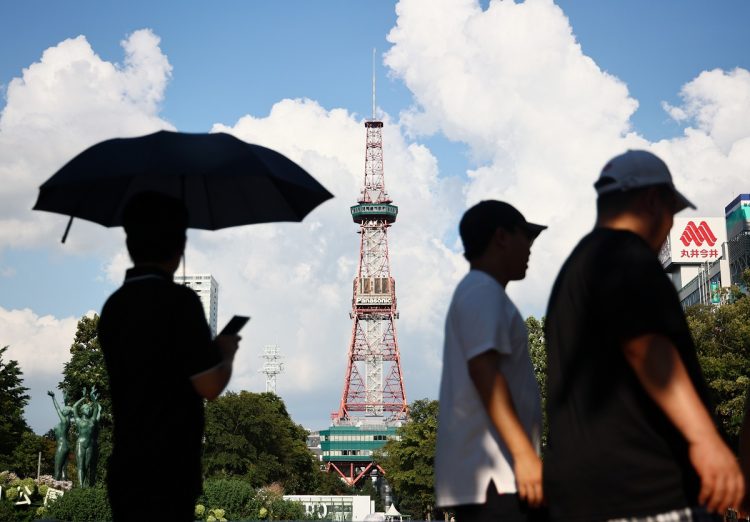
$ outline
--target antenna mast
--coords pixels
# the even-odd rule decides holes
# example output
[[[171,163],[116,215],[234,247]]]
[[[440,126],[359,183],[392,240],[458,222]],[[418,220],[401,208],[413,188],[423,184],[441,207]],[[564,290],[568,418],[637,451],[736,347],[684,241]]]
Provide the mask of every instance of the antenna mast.
[[[375,58],[376,50],[377,49],[373,48],[372,63],[372,118],[373,122],[376,118],[375,116],[376,110],[376,89],[375,66]]]
[[[262,368],[258,372],[266,375],[266,392],[270,392],[276,394],[276,377],[284,371],[284,366],[282,361],[283,357],[280,353],[278,345],[266,345],[264,348],[264,353],[259,356],[265,360]]]

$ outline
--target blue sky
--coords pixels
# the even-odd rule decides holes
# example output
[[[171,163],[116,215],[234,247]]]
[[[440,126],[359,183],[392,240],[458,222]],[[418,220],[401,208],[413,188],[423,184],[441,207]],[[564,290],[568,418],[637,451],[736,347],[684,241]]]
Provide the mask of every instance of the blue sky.
[[[375,47],[379,115],[386,118],[386,178],[402,217],[392,230],[394,271],[403,308],[399,324],[409,399],[436,395],[439,378],[442,319],[452,286],[464,270],[454,226],[466,206],[483,197],[508,197],[531,218],[561,227],[537,243],[528,279],[510,289],[524,314],[542,315],[552,276],[576,238],[591,224],[591,181],[606,157],[629,146],[651,148],[668,160],[677,182],[706,215],[718,215],[734,194],[748,191],[741,181],[747,174],[743,141],[749,135],[742,116],[748,109],[744,71],[750,70],[750,4],[744,2],[567,0],[553,3],[541,0],[512,8],[485,1],[473,7],[471,1],[247,2],[34,2],[5,2],[0,20],[0,74],[3,114],[0,118],[0,174],[14,180],[0,189],[0,228],[0,340],[21,363],[33,388],[29,418],[36,431],[46,431],[53,419],[44,392],[58,381],[76,319],[90,310],[98,311],[127,265],[119,233],[74,222],[71,244],[59,245],[65,218],[30,214],[36,187],[84,145],[119,134],[142,134],[168,125],[190,133],[222,130],[281,149],[333,189],[338,199],[310,215],[311,226],[247,227],[221,236],[192,235],[189,268],[216,272],[221,286],[220,322],[239,309],[249,308],[254,319],[243,348],[246,354],[231,387],[261,390],[257,356],[264,342],[278,342],[292,363],[278,385],[296,420],[310,427],[324,427],[339,398],[349,329],[347,292],[356,267],[357,238],[346,212],[360,182],[365,136],[360,122],[371,114],[371,52]],[[66,106],[84,87],[62,82],[54,98],[59,69],[73,47],[60,43],[80,35],[100,61],[126,68],[122,42],[143,28],[159,40],[144,39],[138,45],[148,57],[166,57],[171,72],[150,59],[138,63],[139,79],[159,93],[155,108],[138,102],[139,89],[129,92],[138,121],[117,121],[119,106],[79,117]],[[300,287],[334,296],[319,316],[289,288],[271,288],[275,272],[300,275]],[[65,50],[37,68],[42,74],[9,87],[51,47]],[[255,258],[258,244],[272,239],[279,246],[278,259]],[[329,241],[323,254],[307,257],[296,251],[315,252],[315,241]],[[44,107],[50,120],[37,128],[35,107]],[[230,237],[248,244],[226,246],[213,239]],[[98,92],[120,92],[104,79]],[[260,302],[276,312],[264,322]],[[571,61],[557,71],[552,55]],[[464,92],[473,92],[482,107],[473,107]],[[99,64],[85,52],[77,59]],[[716,186],[703,191],[707,177]],[[574,37],[566,38],[566,23]]]

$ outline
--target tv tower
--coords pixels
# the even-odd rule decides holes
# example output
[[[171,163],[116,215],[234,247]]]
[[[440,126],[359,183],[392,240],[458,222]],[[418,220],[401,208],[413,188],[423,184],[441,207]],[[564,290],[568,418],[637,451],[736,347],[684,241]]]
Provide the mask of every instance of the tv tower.
[[[283,367],[282,356],[277,345],[266,345],[264,348],[264,353],[259,356],[265,360],[262,368],[258,372],[266,375],[266,387],[265,391],[276,394],[276,376],[283,373]]]
[[[398,207],[393,205],[385,186],[382,141],[383,122],[375,119],[375,78],[373,70],[373,118],[365,122],[366,141],[364,179],[357,205],[351,207],[352,220],[359,225],[360,251],[357,275],[354,280],[351,317],[353,324],[347,359],[347,368],[339,411],[333,414],[334,422],[350,421],[356,418],[370,422],[383,424],[406,419],[408,409],[404,388],[395,321],[398,317],[394,280],[391,276],[387,235],[388,228],[396,221]]]

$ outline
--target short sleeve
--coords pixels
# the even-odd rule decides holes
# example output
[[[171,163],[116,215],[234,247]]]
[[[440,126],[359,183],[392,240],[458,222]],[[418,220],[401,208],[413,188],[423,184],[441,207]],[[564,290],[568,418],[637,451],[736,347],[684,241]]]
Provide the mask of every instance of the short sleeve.
[[[501,289],[489,284],[475,286],[469,289],[456,304],[454,312],[454,326],[465,360],[475,357],[488,350],[493,349],[502,354],[509,354],[513,351],[510,339],[510,316],[507,306],[511,304]]]
[[[194,292],[188,288],[180,289],[184,291],[180,298],[180,314],[177,318],[178,322],[177,329],[179,338],[176,348],[184,376],[189,378],[217,366],[221,361],[221,355],[218,349],[211,341],[211,335],[200,300]]]

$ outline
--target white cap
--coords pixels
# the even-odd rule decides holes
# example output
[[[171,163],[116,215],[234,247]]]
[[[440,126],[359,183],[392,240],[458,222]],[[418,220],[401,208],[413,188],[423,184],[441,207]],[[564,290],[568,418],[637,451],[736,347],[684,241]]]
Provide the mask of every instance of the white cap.
[[[675,213],[687,207],[696,208],[688,199],[675,188],[670,171],[665,163],[658,157],[652,153],[642,150],[629,150],[625,153],[611,159],[603,168],[597,181],[594,185],[599,196],[617,191],[627,191],[632,189],[657,185],[668,185],[674,192],[676,199]]]

